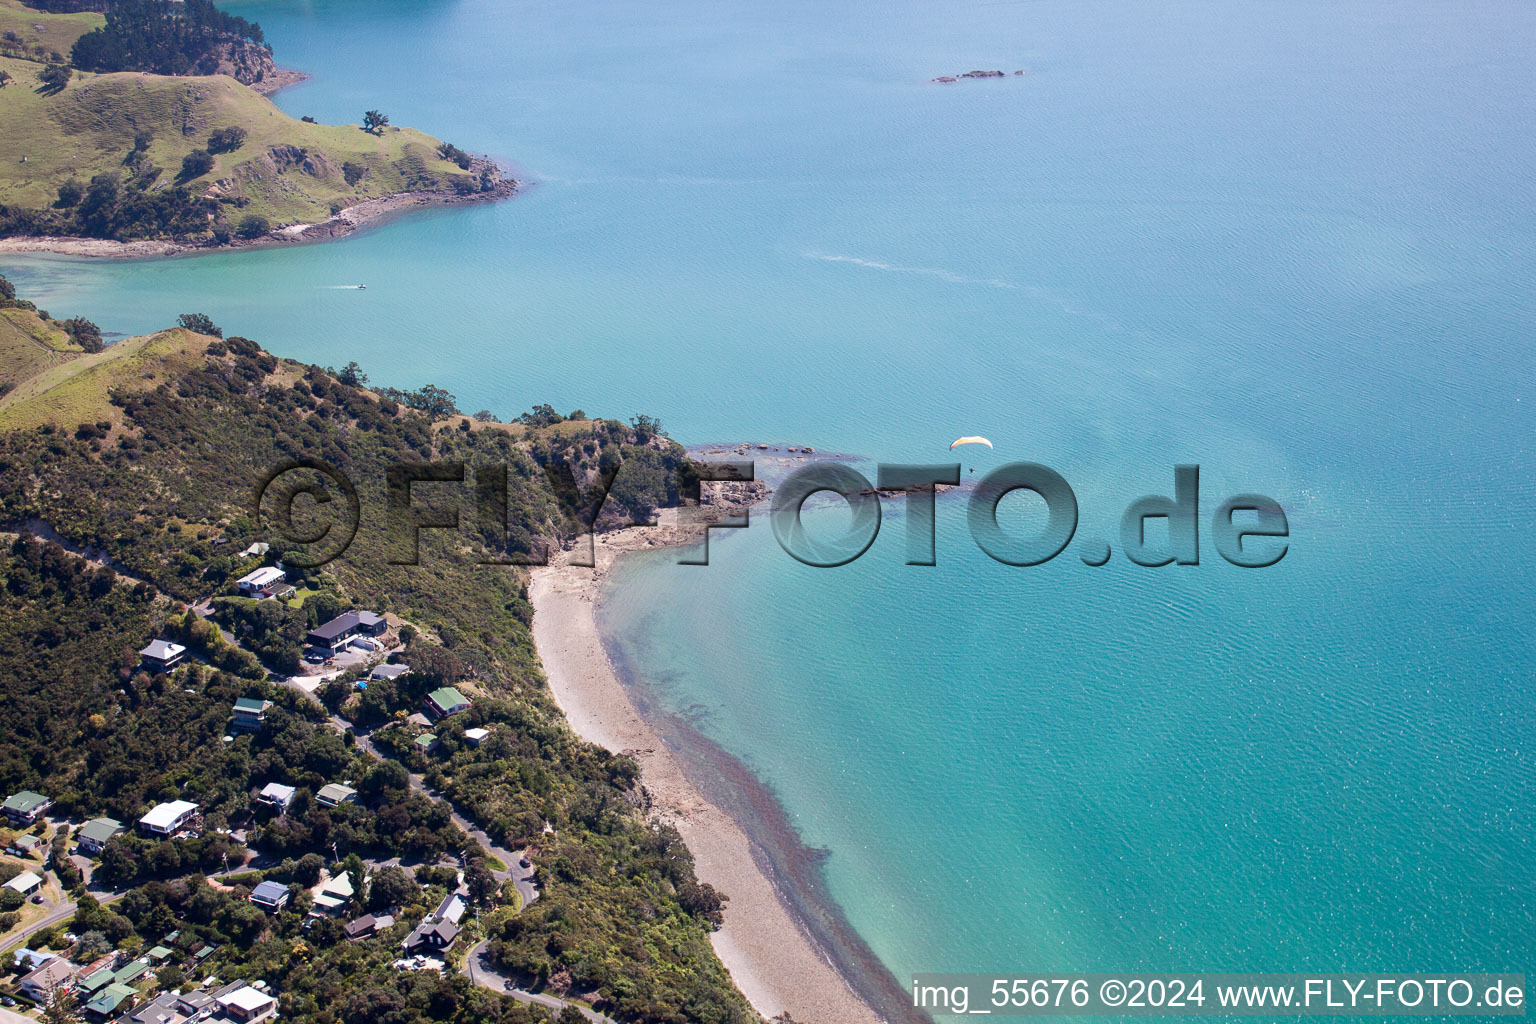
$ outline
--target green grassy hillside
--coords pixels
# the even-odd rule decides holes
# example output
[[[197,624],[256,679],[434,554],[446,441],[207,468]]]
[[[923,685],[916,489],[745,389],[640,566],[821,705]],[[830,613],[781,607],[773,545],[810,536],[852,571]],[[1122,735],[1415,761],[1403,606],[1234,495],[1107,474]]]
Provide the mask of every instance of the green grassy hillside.
[[[5,40],[0,46],[0,54],[11,55],[22,53],[37,56],[36,48],[41,47],[44,52],[39,56],[48,57],[53,53],[67,58],[76,39],[85,33],[104,25],[105,19],[102,14],[89,12],[62,14],[46,13],[26,7],[18,0],[0,0],[0,38]],[[14,33],[20,43],[11,40],[7,33]],[[5,63],[0,62],[0,66],[17,73]]]
[[[0,381],[15,386],[55,366],[63,364],[82,351],[65,332],[52,323],[44,320],[35,312],[20,308],[0,309]],[[4,404],[7,396],[0,396],[0,405]]]
[[[127,159],[141,131],[153,136],[140,165],[161,169],[146,190],[154,194],[183,183],[191,194],[217,197],[222,218],[233,225],[252,213],[266,217],[275,226],[323,221],[335,208],[402,191],[447,187],[467,175],[455,164],[438,157],[439,140],[413,129],[389,127],[377,136],[354,126],[330,126],[294,120],[253,90],[225,76],[183,78],[128,72],[105,74],[77,73],[65,88],[55,94],[40,89],[37,76],[44,64],[10,59],[1,63],[17,81],[0,90],[0,204],[34,210],[52,207],[62,184],[71,177],[85,184],[100,173],[131,177]],[[246,130],[245,142],[234,152],[215,154],[212,170],[187,180],[177,179],[185,155],[207,147],[211,131],[234,126]],[[349,162],[363,169],[363,176],[350,185],[343,170]]]
[[[72,428],[79,424],[121,420],[120,411],[108,401],[111,394],[148,391],[201,363],[211,338],[178,328],[116,343],[98,353],[86,354],[68,343],[67,335],[59,345],[49,345],[29,337],[4,337],[5,321],[0,323],[0,377],[15,385],[0,400],[0,430],[25,429],[48,424]],[[16,377],[9,372],[13,366],[20,372]],[[20,312],[6,309],[1,315]]]

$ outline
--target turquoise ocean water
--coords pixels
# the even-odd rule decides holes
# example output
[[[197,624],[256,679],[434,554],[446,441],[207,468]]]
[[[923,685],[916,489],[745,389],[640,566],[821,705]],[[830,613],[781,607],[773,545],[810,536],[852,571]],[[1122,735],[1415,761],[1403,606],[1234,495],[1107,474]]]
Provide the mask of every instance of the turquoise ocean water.
[[[1530,64],[1536,9],[1512,3],[1261,2],[777,3],[296,2],[230,3],[263,24],[282,61],[316,74],[276,99],[291,114],[355,122],[366,107],[514,163],[537,185],[514,202],[416,215],[332,245],[128,264],[2,257],[0,269],[48,308],[138,333],[194,308],[283,355],[336,366],[356,358],[378,382],[445,385],[469,408],[513,414],[539,401],[605,415],[655,414],[682,440],[803,443],[888,461],[942,461],[952,437],[981,432],[998,447],[965,453],[967,468],[1030,458],[1065,474],[1083,507],[1079,536],[1114,541],[1116,559],[1095,570],[1068,552],[1032,570],[994,564],[969,543],[961,503],[940,501],[938,567],[905,567],[900,503],[863,559],[842,569],[811,570],[780,552],[766,523],[714,541],[707,570],[648,555],[621,568],[603,621],[651,700],[739,759],[776,794],[851,928],[899,979],[916,970],[1527,970],[1536,939],[1533,515],[1536,83]],[[1205,535],[1200,567],[1137,568],[1118,554],[1118,514],[1135,496],[1170,492],[1175,463],[1200,463],[1204,512],[1239,490],[1270,494],[1291,514],[1292,550],[1278,567],[1250,572],[1222,563]],[[940,86],[927,79],[974,68],[1028,69],[1027,76]]]

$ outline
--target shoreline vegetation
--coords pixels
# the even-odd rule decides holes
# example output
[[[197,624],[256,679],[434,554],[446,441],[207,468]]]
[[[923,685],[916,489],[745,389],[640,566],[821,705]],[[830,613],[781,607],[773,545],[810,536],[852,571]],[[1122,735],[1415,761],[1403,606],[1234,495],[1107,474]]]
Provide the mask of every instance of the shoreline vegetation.
[[[526,187],[523,181],[503,177],[492,190],[464,197],[439,190],[405,191],[364,200],[316,223],[293,223],[254,240],[232,237],[225,241],[187,242],[159,239],[116,240],[75,236],[35,235],[0,237],[0,253],[46,254],[99,259],[136,259],[172,257],[244,249],[269,249],[334,240],[382,223],[410,210],[507,199]]]
[[[408,209],[508,198],[522,187],[499,163],[416,130],[392,125],[384,112],[369,109],[359,125],[331,125],[291,117],[273,105],[269,96],[310,76],[275,63],[257,25],[222,14],[205,2],[180,14],[161,0],[133,0],[107,13],[56,13],[23,5],[21,0],[0,0],[0,136],[6,139],[0,173],[0,251],[117,258],[165,257],[240,248],[284,246],[339,238]]]
[[[819,896],[814,855],[804,849],[786,821],[778,821],[780,835],[766,842],[742,821],[784,818],[773,796],[741,766],[733,765],[742,779],[722,780],[721,788],[756,791],[729,802],[690,777],[688,760],[665,728],[641,711],[605,640],[597,617],[614,564],[631,552],[683,546],[697,541],[697,530],[680,528],[676,508],[659,511],[656,527],[632,526],[595,535],[592,567],[573,565],[569,550],[531,571],[527,595],[533,608],[532,635],[552,693],[571,727],[585,740],[635,759],[655,817],[676,828],[694,857],[699,878],[730,897],[722,927],[710,937],[717,954],[753,1007],[765,1017],[788,1016],[821,1024],[861,1024],[904,1019],[893,980],[867,947],[847,930],[836,908]],[[759,503],[767,493],[761,487],[734,499],[719,492],[715,507],[732,511]],[[725,752],[711,749],[712,770],[724,770]],[[757,805],[750,817],[732,803]],[[799,871],[785,861],[805,862]],[[695,736],[696,746],[714,746]]]

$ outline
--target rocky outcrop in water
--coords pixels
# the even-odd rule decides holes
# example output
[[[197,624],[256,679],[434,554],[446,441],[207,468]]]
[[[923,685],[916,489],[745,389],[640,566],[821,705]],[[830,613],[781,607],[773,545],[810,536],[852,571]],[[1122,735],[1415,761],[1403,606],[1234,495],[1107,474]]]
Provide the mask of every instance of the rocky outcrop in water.
[[[1007,77],[1005,72],[998,70],[975,70],[955,75],[938,76],[930,81],[937,83],[946,84],[954,83],[962,79],[986,79]],[[1025,74],[1025,70],[1015,70],[1012,75],[1021,76]]]

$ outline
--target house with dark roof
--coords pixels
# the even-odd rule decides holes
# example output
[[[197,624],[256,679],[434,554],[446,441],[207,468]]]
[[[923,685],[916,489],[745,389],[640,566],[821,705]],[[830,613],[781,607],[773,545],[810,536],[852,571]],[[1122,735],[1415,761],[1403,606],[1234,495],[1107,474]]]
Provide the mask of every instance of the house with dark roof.
[[[358,939],[366,937],[391,927],[395,923],[394,916],[385,914],[381,915],[367,914],[348,923],[343,929],[348,939]]]
[[[31,826],[51,808],[51,801],[47,796],[31,791],[22,791],[8,797],[0,806],[0,812],[16,826]]]
[[[187,650],[184,646],[160,639],[156,639],[139,652],[144,668],[153,673],[167,672],[183,660]]]
[[[431,692],[425,699],[426,709],[433,718],[440,719],[468,710],[471,702],[459,691],[453,687],[444,687]]]
[[[271,881],[263,881],[254,888],[248,898],[251,903],[270,913],[275,913],[283,909],[289,902],[291,894],[287,886]]]
[[[354,638],[360,636],[379,636],[387,630],[387,624],[383,617],[371,611],[349,611],[317,627],[306,636],[305,643],[310,646],[325,653],[333,655],[344,648]]]
[[[434,912],[422,920],[402,943],[403,949],[409,953],[425,951],[441,951],[450,948],[460,933],[460,921],[467,907],[467,901],[461,893],[455,892],[446,897]]]

